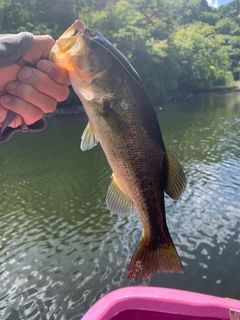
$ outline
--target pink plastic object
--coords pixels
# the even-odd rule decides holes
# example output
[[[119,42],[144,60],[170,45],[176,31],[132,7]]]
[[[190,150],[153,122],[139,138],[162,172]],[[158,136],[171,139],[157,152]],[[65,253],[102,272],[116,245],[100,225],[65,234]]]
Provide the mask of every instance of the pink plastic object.
[[[186,291],[172,289],[151,287],[139,286],[137,287],[129,287],[116,290],[108,294],[95,303],[83,317],[82,320],[141,320],[145,319],[152,320],[186,320],[201,319],[216,320],[220,319],[224,320],[229,319],[231,320],[240,319],[240,301],[197,293]]]

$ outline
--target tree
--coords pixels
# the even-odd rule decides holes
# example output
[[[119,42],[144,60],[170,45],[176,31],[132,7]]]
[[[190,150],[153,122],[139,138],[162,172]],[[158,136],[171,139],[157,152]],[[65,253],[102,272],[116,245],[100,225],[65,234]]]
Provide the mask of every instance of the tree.
[[[103,8],[94,12],[92,11],[81,16],[85,22],[93,28],[98,30],[120,50],[131,62],[139,73],[143,80],[151,96],[165,96],[168,92],[177,88],[177,81],[179,69],[175,62],[174,55],[170,48],[168,39],[173,27],[173,21],[170,10],[168,12],[168,1],[164,0],[155,0],[151,1],[145,0],[136,0],[134,1],[120,0],[113,3],[109,3]]]
[[[206,0],[79,0],[1,0],[0,5],[0,24],[2,33],[14,33],[25,30],[38,34],[49,34],[56,39],[78,18],[82,20],[90,27],[99,31],[121,51],[130,61],[139,73],[151,97],[155,99],[181,92],[187,92],[195,90],[203,90],[228,83],[229,85],[233,73],[235,81],[239,79],[240,69],[239,63],[240,59],[240,27],[239,0],[234,1],[217,9],[209,7]]]
[[[225,75],[230,70],[230,64],[227,52],[220,40],[216,35],[214,28],[206,23],[198,22],[183,28],[181,28],[173,34],[172,41],[179,55],[179,58],[181,62],[182,74],[180,84],[180,89],[184,91],[198,90],[202,90],[216,86],[226,85]]]
[[[218,33],[223,34],[229,34],[233,33],[238,32],[239,28],[238,24],[233,20],[229,18],[225,18],[220,20],[216,23],[215,28],[216,29]]]

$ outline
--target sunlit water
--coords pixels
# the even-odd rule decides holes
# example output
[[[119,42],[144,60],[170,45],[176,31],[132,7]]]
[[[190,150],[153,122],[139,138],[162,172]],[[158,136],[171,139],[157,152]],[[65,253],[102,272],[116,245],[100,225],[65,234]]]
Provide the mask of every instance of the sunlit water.
[[[127,279],[126,270],[132,254],[141,236],[141,224],[137,215],[122,217],[110,214],[105,205],[105,197],[110,180],[111,172],[100,147],[95,147],[92,151],[82,152],[79,148],[80,137],[87,121],[86,117],[51,120],[43,133],[16,134],[10,141],[0,146],[1,150],[1,166],[0,173],[1,189],[0,212],[0,319],[80,319],[90,306],[102,296],[115,289],[126,286],[139,285],[139,282],[132,283]],[[240,93],[192,100],[179,104],[164,106],[162,110],[157,110],[159,119],[166,144],[184,166],[188,179],[188,186],[181,199],[176,202],[166,196],[166,206],[168,225],[184,266],[185,274],[157,275],[143,285],[171,287],[240,299],[240,134]]]

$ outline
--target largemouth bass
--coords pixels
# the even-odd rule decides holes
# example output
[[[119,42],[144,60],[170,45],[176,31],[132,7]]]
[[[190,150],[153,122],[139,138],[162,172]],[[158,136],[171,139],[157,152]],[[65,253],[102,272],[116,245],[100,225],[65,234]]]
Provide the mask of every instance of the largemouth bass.
[[[128,277],[134,281],[141,273],[141,280],[149,279],[153,273],[183,273],[183,268],[169,232],[166,222],[164,199],[164,191],[173,199],[178,199],[186,187],[186,180],[182,167],[168,151],[165,147],[157,117],[148,95],[138,74],[125,57],[106,39],[100,33],[88,28],[82,21],[77,20],[71,27],[67,29],[57,41],[50,54],[50,60],[59,66],[68,70],[73,88],[82,102],[89,120],[88,124],[82,136],[81,149],[84,151],[92,148],[99,142],[113,171],[113,176],[106,197],[107,208],[112,212],[118,214],[130,214],[135,212],[139,214],[143,227],[142,237],[131,259],[128,271]]]

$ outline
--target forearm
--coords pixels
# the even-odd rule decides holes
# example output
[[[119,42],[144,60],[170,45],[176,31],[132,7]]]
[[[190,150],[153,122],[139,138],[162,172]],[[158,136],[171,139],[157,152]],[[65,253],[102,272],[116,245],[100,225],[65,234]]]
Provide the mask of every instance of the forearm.
[[[31,33],[27,32],[20,32],[22,33],[14,34],[10,34],[0,35],[0,68],[12,65],[16,63],[21,60],[30,47],[32,43],[33,39],[33,35]]]

